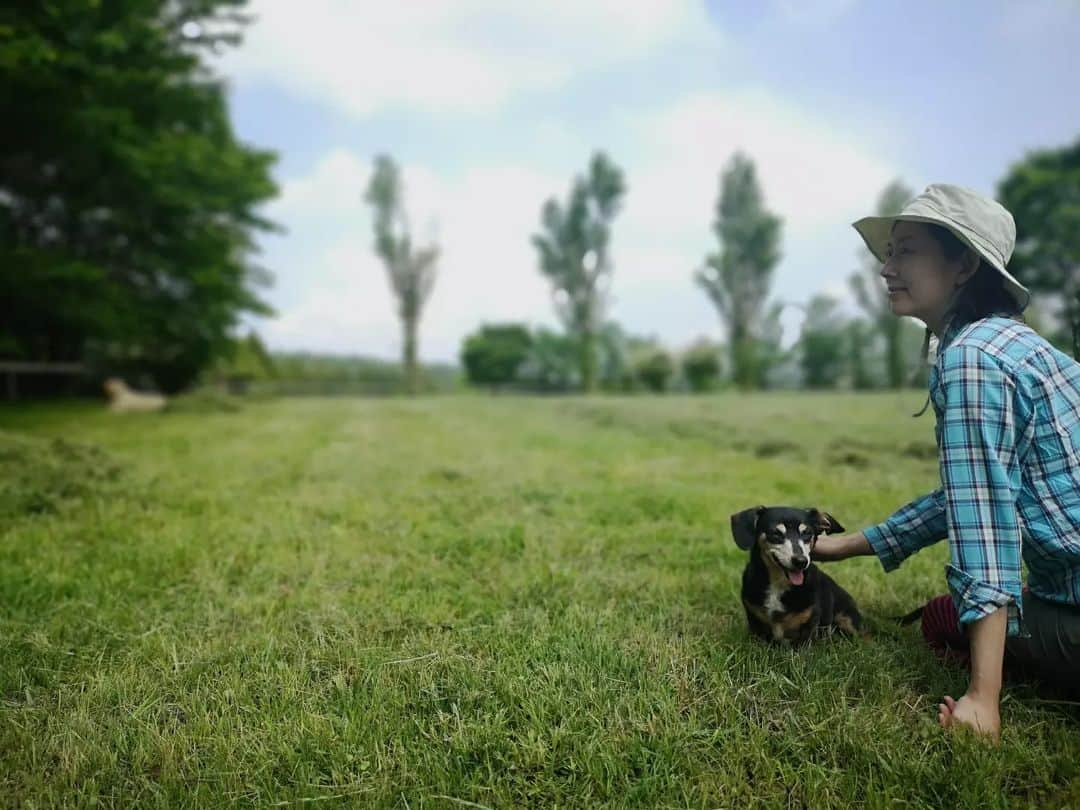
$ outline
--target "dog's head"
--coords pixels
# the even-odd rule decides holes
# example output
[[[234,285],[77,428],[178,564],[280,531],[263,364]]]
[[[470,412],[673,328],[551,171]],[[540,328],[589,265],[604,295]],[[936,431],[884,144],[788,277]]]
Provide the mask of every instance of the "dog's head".
[[[106,393],[109,397],[115,397],[127,391],[127,386],[121,378],[111,377],[104,381],[103,388]]]
[[[799,508],[779,506],[757,506],[731,515],[731,524],[734,540],[740,549],[749,550],[756,542],[763,557],[773,562],[786,574],[792,585],[801,585],[817,538],[820,534],[830,534],[846,531],[828,512],[813,508]]]

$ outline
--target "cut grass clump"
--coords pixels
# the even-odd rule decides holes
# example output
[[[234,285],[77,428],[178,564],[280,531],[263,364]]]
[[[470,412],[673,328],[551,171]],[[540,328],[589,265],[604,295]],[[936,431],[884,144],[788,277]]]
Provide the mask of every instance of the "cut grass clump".
[[[243,410],[243,404],[237,396],[208,388],[201,388],[173,397],[169,399],[166,408],[166,412],[177,413],[228,413],[237,412]]]
[[[28,515],[56,513],[66,504],[112,489],[123,469],[109,454],[96,445],[59,438],[37,438],[0,430],[0,469],[5,470],[0,482],[0,519],[12,519]]]

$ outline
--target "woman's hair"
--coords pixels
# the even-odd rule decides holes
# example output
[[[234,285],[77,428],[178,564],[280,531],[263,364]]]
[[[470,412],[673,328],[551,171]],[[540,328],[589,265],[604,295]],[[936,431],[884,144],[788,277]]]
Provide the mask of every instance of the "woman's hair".
[[[946,320],[963,325],[979,319],[996,315],[1022,320],[1021,309],[1018,303],[1005,287],[1005,280],[1002,274],[980,257],[980,265],[970,279],[958,289],[946,315]],[[925,223],[929,233],[941,246],[947,260],[956,260],[970,248],[945,226]]]

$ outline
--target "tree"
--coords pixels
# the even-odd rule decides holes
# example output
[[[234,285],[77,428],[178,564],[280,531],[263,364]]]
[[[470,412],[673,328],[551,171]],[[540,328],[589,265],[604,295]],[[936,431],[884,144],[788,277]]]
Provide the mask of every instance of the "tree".
[[[634,374],[648,390],[657,393],[661,393],[666,390],[668,383],[674,372],[674,364],[669,353],[660,346],[656,345],[644,351],[637,353],[634,359]]]
[[[698,342],[687,350],[682,359],[683,373],[691,390],[701,392],[709,390],[715,386],[719,378],[721,369],[720,356],[721,348],[708,341],[703,340]]]
[[[240,144],[232,132],[223,86],[204,64],[204,54],[238,42],[245,19],[238,11],[243,0],[119,0],[109,3],[64,3],[49,1],[8,5],[0,16],[0,119],[15,124],[0,128],[0,296],[6,304],[1,341],[21,358],[40,361],[86,361],[109,373],[150,376],[167,392],[183,388],[230,347],[231,334],[243,313],[270,314],[259,292],[270,283],[269,275],[251,262],[255,233],[274,227],[257,213],[258,206],[277,192],[269,172],[275,156]]]
[[[608,320],[598,331],[596,338],[596,354],[597,358],[596,375],[598,385],[604,390],[627,391],[633,388],[634,380],[633,370],[630,366],[630,346],[633,339],[615,320]]]
[[[695,272],[696,282],[706,291],[728,329],[734,381],[742,388],[759,388],[764,378],[759,342],[765,306],[770,291],[774,269],[780,258],[781,220],[766,210],[753,161],[737,152],[728,164],[721,176],[721,185],[713,228],[721,247],[719,252],[707,255],[704,267]]]
[[[429,297],[436,277],[436,262],[440,251],[434,244],[419,248],[414,246],[408,220],[404,210],[403,187],[398,168],[390,156],[380,155],[375,159],[375,169],[364,199],[374,208],[375,251],[383,261],[396,299],[403,332],[403,364],[409,393],[414,395],[419,391],[418,342],[419,323],[424,305]]]
[[[1061,314],[1070,332],[1074,356],[1080,358],[1080,137],[1072,144],[1062,148],[1032,152],[1023,160],[1013,165],[998,186],[998,197],[1015,218],[1017,233],[1016,245],[1009,267],[1012,273],[1034,292],[1054,293],[1061,302]]]
[[[623,172],[604,154],[600,152],[593,155],[586,174],[575,178],[565,206],[550,198],[541,209],[542,230],[531,238],[538,252],[541,271],[552,283],[557,315],[577,344],[582,385],[586,393],[596,388],[596,336],[603,319],[612,269],[610,247],[612,223],[619,210],[626,188]]]
[[[579,368],[580,353],[574,337],[541,327],[534,333],[530,353],[524,364],[519,370],[518,377],[528,387],[542,391],[568,391],[580,385]]]
[[[480,330],[467,337],[462,348],[461,357],[469,382],[476,385],[488,385],[495,387],[515,382],[520,369],[529,356],[533,341],[527,326],[520,324],[483,325]]]
[[[801,361],[805,386],[812,388],[834,388],[843,374],[845,331],[837,316],[837,300],[825,295],[817,295],[808,304],[800,341]]]
[[[853,273],[849,278],[849,283],[857,301],[885,341],[885,367],[886,379],[890,388],[902,388],[905,382],[905,366],[901,334],[902,320],[892,313],[886,288],[880,276],[881,262],[864,246],[860,250],[862,269]],[[913,196],[913,192],[899,180],[893,180],[882,192],[877,202],[876,211],[877,216],[890,216],[898,213]]]
[[[858,318],[850,320],[846,329],[846,339],[848,346],[848,369],[851,385],[856,390],[866,390],[874,387],[874,380],[867,367],[866,360],[866,350],[870,342],[870,328],[865,320]]]

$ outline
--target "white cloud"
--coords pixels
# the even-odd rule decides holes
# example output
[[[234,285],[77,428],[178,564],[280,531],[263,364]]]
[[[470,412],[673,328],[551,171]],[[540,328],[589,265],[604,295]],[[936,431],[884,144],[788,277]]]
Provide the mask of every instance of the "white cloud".
[[[425,167],[403,166],[406,205],[417,237],[424,242],[433,234],[441,249],[436,286],[422,317],[421,352],[426,359],[454,360],[462,337],[483,321],[510,320],[552,323],[547,285],[537,272],[529,234],[535,229],[542,200],[561,191],[562,181],[521,167],[479,167],[456,177],[441,175]],[[268,245],[266,261],[276,272],[279,283],[273,297],[280,314],[260,327],[271,347],[357,353],[394,357],[400,350],[400,328],[384,268],[372,252],[372,221],[362,197],[370,172],[368,163],[349,150],[337,149],[324,156],[308,175],[285,183],[281,197],[269,214],[286,225],[289,234]]]
[[[833,227],[844,217],[860,215],[891,178],[894,170],[841,130],[764,93],[743,93],[727,95],[703,94],[684,99],[643,120],[644,138],[665,154],[637,184],[646,192],[637,196],[637,201],[653,201],[648,213],[649,222],[684,223],[687,211],[671,204],[685,196],[698,216],[711,216],[721,168],[736,151],[743,151],[755,161],[768,207],[785,218],[787,235],[807,236],[820,229]]]
[[[427,0],[423,3],[370,0],[255,0],[247,10],[257,19],[245,35],[244,47],[228,52],[221,61],[225,73],[242,81],[269,82],[306,98],[318,99],[359,118],[386,107],[416,108],[434,112],[491,110],[519,91],[553,89],[582,74],[640,57],[676,40],[684,44],[707,36],[714,43],[718,37],[701,4],[671,0],[556,0],[540,3],[493,0]]]
[[[735,151],[741,150],[754,159],[768,208],[783,217],[783,258],[775,273],[774,296],[799,303],[823,288],[841,289],[854,266],[858,242],[849,223],[871,209],[880,191],[898,171],[874,154],[872,147],[809,114],[762,93],[729,94],[702,94],[680,100],[639,120],[637,127],[643,154],[637,166],[628,166],[630,190],[624,215],[617,224],[616,245],[619,268],[615,286],[619,299],[614,312],[633,330],[653,329],[644,319],[650,309],[644,303],[663,294],[666,301],[653,307],[667,314],[660,334],[671,343],[684,344],[705,331],[719,336],[719,325],[702,292],[691,283],[691,273],[717,245],[711,230],[720,172]],[[641,298],[631,291],[640,287]]]

